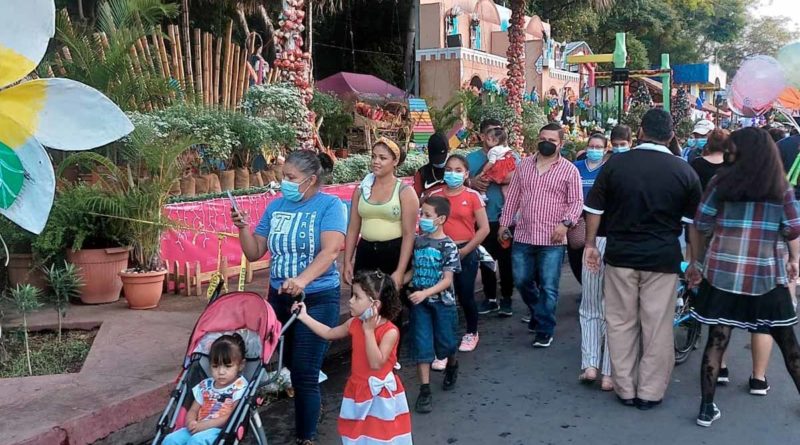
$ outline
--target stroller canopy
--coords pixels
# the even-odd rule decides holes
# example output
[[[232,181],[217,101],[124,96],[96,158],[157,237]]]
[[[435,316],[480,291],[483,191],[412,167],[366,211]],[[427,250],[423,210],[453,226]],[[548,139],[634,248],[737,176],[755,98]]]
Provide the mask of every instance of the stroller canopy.
[[[188,363],[192,354],[199,351],[207,353],[210,346],[204,339],[212,338],[214,334],[247,330],[257,334],[257,338],[243,335],[246,342],[248,359],[260,357],[261,361],[266,364],[270,359],[278,343],[280,335],[281,325],[268,301],[254,292],[232,292],[219,297],[208,305],[197,321],[188,345],[185,362]]]

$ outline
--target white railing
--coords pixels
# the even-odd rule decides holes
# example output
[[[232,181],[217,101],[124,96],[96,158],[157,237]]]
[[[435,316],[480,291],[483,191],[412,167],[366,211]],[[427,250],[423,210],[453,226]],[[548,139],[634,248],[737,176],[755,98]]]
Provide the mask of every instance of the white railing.
[[[416,59],[418,62],[438,60],[449,60],[453,59],[460,60],[467,60],[477,62],[486,65],[495,66],[505,68],[508,62],[506,58],[481,51],[463,47],[455,47],[451,48],[437,48],[416,50]]]
[[[570,81],[579,82],[580,78],[580,74],[564,70],[552,68],[549,72],[551,78],[558,79],[564,81]]]

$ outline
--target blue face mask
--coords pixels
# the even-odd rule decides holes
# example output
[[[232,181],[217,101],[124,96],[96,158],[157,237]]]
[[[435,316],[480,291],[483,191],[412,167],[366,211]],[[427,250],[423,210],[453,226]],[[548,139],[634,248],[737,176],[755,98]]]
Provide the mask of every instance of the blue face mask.
[[[432,218],[421,218],[419,222],[419,228],[425,233],[429,234],[434,232],[438,229]]]
[[[630,150],[630,147],[624,146],[613,146],[612,148],[612,152],[616,154],[618,153],[622,153],[626,152]]]
[[[600,149],[591,149],[591,148],[587,150],[586,155],[588,160],[592,162],[596,162],[601,161],[604,155],[604,150]]]
[[[310,177],[298,183],[292,182],[285,179],[281,181],[281,191],[284,197],[288,200],[292,202],[298,202],[302,200],[305,192],[300,192],[299,189],[300,185],[307,181]]]
[[[464,173],[458,172],[454,172],[445,172],[444,177],[444,181],[448,187],[453,188],[457,188],[463,185],[464,181]]]
[[[445,167],[446,163],[446,161],[443,162],[439,164],[430,164],[435,168],[440,169]]]
[[[704,138],[690,138],[687,142],[687,146],[690,148],[703,148],[706,144],[708,139]]]

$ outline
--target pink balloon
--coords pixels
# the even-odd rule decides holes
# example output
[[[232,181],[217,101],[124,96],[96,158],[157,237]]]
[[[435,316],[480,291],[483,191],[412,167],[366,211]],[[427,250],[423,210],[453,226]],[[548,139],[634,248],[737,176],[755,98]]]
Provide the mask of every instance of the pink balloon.
[[[749,58],[744,61],[734,77],[732,84],[733,103],[743,108],[749,108],[753,110],[767,110],[786,87],[786,81],[785,74],[781,65],[777,60],[770,56],[758,55]]]

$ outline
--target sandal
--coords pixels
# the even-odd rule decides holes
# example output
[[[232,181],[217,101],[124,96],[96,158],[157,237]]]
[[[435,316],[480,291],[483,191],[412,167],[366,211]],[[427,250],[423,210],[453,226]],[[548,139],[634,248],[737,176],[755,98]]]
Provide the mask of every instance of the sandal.
[[[597,380],[598,372],[597,368],[591,367],[587,368],[580,374],[579,379],[580,383],[589,384],[593,383]]]
[[[607,376],[603,375],[601,381],[601,390],[604,391],[613,391],[614,387],[613,382],[610,376]]]

